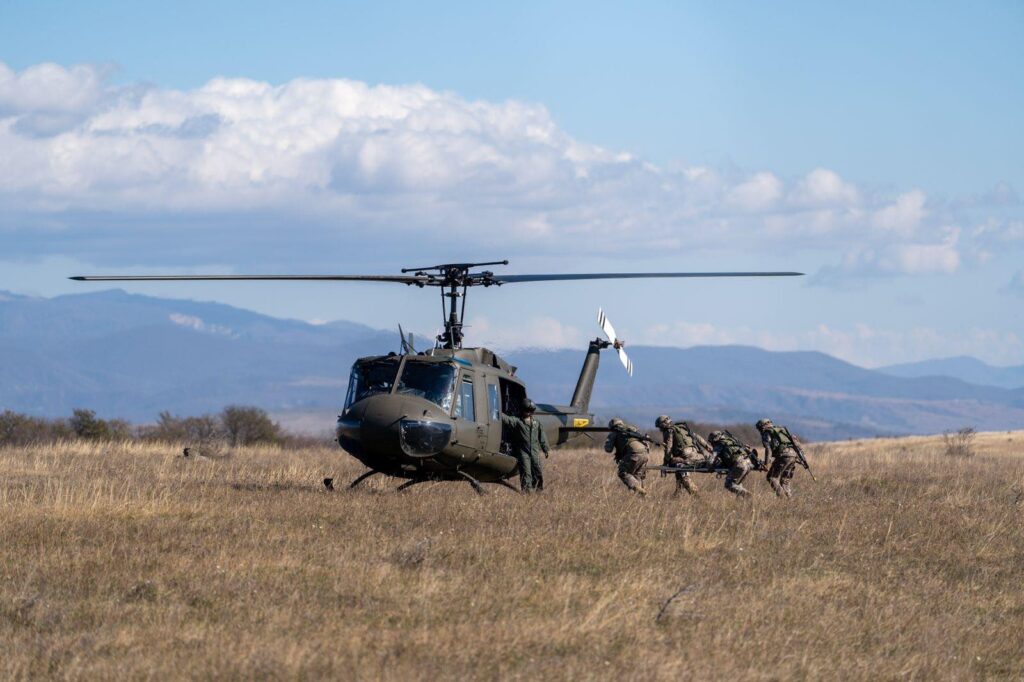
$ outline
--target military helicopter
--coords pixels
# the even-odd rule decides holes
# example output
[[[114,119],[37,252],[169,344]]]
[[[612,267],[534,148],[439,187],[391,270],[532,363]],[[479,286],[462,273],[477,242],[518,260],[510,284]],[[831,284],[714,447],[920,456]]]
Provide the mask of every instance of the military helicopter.
[[[240,280],[387,282],[440,289],[445,329],[437,337],[433,348],[417,352],[400,327],[401,351],[357,359],[352,368],[343,409],[337,420],[336,433],[339,446],[369,469],[349,484],[351,489],[377,473],[406,480],[396,490],[429,481],[467,481],[477,493],[484,494],[483,483],[495,483],[514,489],[507,481],[518,469],[503,435],[502,414],[519,415],[528,390],[513,366],[487,348],[463,348],[463,321],[469,288],[537,282],[618,279],[800,276],[798,272],[688,272],[541,274],[508,275],[478,268],[509,264],[506,260],[474,263],[451,263],[401,270],[401,275],[200,275],[72,276],[77,281],[207,281]],[[598,321],[605,335],[590,341],[572,397],[567,405],[537,402],[536,415],[550,444],[560,444],[594,429],[589,405],[602,349],[613,348],[630,376],[634,368],[605,313],[599,310]],[[333,489],[333,479],[324,479],[325,487]]]

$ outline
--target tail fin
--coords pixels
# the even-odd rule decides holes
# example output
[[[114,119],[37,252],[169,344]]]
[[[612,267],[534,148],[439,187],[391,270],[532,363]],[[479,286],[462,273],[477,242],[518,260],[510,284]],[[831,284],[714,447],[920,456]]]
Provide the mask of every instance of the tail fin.
[[[571,406],[574,411],[582,413],[588,412],[594,384],[600,361],[600,352],[602,348],[607,347],[607,343],[599,339],[590,342],[588,350],[579,377],[571,402]]]

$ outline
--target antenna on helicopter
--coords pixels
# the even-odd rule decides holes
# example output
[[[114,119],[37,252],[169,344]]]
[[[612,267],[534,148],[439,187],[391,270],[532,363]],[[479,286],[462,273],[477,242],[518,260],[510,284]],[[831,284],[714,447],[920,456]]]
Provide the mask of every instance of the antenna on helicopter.
[[[398,324],[398,328],[400,336],[400,347],[402,355],[415,354],[413,333],[411,332],[406,336],[402,328],[401,324]]]

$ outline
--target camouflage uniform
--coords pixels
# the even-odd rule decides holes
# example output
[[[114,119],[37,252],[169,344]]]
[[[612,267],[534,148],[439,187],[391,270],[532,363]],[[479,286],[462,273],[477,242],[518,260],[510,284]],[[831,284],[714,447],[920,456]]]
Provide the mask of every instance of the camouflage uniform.
[[[706,459],[702,451],[707,452],[711,450],[710,445],[697,434],[692,432],[685,422],[676,424],[666,417],[659,417],[655,424],[661,429],[664,451],[664,466],[691,466],[704,464]],[[679,495],[684,490],[694,495],[698,490],[689,473],[685,472],[675,472],[676,484],[675,495]]]
[[[626,425],[619,420],[613,420],[609,427],[613,429],[609,434],[605,444],[605,451],[614,454],[620,480],[632,491],[642,495],[647,495],[643,485],[646,474],[646,467],[648,460],[648,447],[646,443],[635,435],[636,431],[635,427]],[[619,426],[613,426],[616,422]]]
[[[501,416],[511,448],[511,454],[517,459],[520,475],[521,490],[528,492],[543,490],[543,470],[540,457],[541,450],[547,456],[549,452],[549,446],[541,424],[534,416],[528,415],[523,418],[502,414]]]
[[[724,432],[716,431],[711,434],[709,439],[713,448],[713,453],[718,463],[729,468],[725,482],[725,488],[741,497],[752,495],[742,484],[743,480],[754,466],[750,459],[749,451],[746,446]]]
[[[773,425],[770,420],[760,420],[757,425],[762,437],[765,459],[766,463],[771,453],[772,459],[766,478],[777,496],[792,497],[792,491],[790,483],[794,475],[796,465],[799,461],[794,440],[787,428]]]

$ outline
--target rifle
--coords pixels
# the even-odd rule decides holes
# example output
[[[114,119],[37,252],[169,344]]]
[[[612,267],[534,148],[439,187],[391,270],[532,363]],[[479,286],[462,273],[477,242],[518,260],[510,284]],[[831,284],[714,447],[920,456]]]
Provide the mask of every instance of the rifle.
[[[738,445],[744,449],[755,470],[760,471],[767,471],[767,462],[761,462],[758,457],[756,448],[754,448],[742,442],[727,430],[723,432],[735,441]]]
[[[645,467],[648,470],[660,470],[663,474],[672,473],[712,473],[722,475],[727,474],[730,468],[724,467],[715,467],[707,465],[694,465],[678,466],[656,465],[649,465]]]
[[[622,428],[615,431],[637,439],[652,445],[661,445],[661,443],[653,439],[653,438],[634,429],[630,429]]]
[[[789,432],[787,427],[783,427],[783,430],[794,445],[794,449],[797,455],[798,462],[807,470],[813,481],[817,481],[809,466],[809,464],[803,452],[802,448],[792,436]]]
[[[711,451],[705,443],[705,440],[693,431],[688,422],[681,420],[675,423],[681,424],[682,426],[687,432],[691,438],[697,450],[708,455]]]

